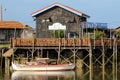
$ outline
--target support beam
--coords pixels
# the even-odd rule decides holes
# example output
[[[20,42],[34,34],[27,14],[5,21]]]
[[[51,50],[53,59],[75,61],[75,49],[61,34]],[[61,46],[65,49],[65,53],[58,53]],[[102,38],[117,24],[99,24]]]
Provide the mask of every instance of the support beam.
[[[102,44],[102,80],[105,80],[105,50],[103,38],[101,42]]]
[[[89,68],[91,71],[92,67],[92,63],[93,65],[92,60],[92,49],[90,47],[89,52]]]
[[[5,57],[5,73],[8,73],[10,69],[10,66],[9,68],[10,64],[10,59],[7,57]]]
[[[0,65],[2,69],[3,59],[2,54],[4,53],[4,49],[1,49],[1,65]]]
[[[57,64],[61,63],[60,62],[60,57],[61,55],[60,54],[62,50],[61,51],[60,46],[58,50],[57,48],[56,51],[58,54]]]
[[[92,59],[92,47],[90,37],[89,40],[89,47],[90,45],[89,50],[89,69],[92,70],[92,64],[93,66]]]
[[[32,62],[34,57],[34,55],[33,57],[34,51],[34,49],[32,49]]]
[[[31,56],[33,62],[34,57],[34,53],[37,49],[32,48],[31,50],[29,49],[27,49],[31,52]]]
[[[73,63],[76,64],[76,54],[78,50],[79,49],[75,49],[75,46],[73,50],[72,48],[71,50],[73,54]]]
[[[118,55],[116,54],[118,54],[117,41],[115,41],[116,43],[115,48],[116,46],[115,53],[116,61],[115,65],[116,63],[115,67],[116,71],[115,69],[116,73],[115,71],[116,75],[115,78],[116,76],[116,80],[117,80],[118,75],[117,77],[118,73],[117,75],[118,68],[117,65],[118,67],[118,57],[117,59]]]
[[[16,48],[17,49],[13,48],[12,60],[13,64],[14,62],[15,51],[18,49]]]
[[[43,57],[43,50],[41,46],[41,57]]]
[[[112,58],[113,62],[112,66],[113,76],[113,80],[117,80],[115,78],[115,69],[116,71],[115,66],[115,42],[112,43],[114,43],[113,50],[113,60]]]
[[[92,56],[92,47],[90,41],[89,44],[90,42],[89,54],[89,68],[90,72],[89,79],[92,80],[92,78],[93,74],[92,73],[93,69],[93,65],[92,61],[93,63],[92,59],[93,61]]]
[[[37,57],[41,57],[40,49],[37,49]]]
[[[89,57],[89,49],[86,49],[86,50],[88,53],[87,55],[82,58],[82,62],[85,66],[86,67],[89,69],[90,68],[88,63],[85,62],[85,60]]]
[[[29,55],[27,50],[27,63],[29,60]]]
[[[49,51],[47,49],[47,58],[49,58]]]
[[[60,62],[60,52],[61,52],[59,47],[58,53],[58,57],[57,64],[61,63]]]
[[[118,72],[117,74],[118,68],[117,69],[118,64],[117,66],[118,62],[118,58],[116,57],[118,57],[117,53],[118,55],[118,51],[117,42],[115,38],[115,49],[116,47],[115,51],[116,63],[115,62],[116,66],[115,64],[116,69],[115,67],[116,71],[115,74],[116,72],[116,80],[118,76],[117,77]]]
[[[115,37],[114,41],[113,46],[114,44],[113,49],[113,80],[117,80],[117,42]]]

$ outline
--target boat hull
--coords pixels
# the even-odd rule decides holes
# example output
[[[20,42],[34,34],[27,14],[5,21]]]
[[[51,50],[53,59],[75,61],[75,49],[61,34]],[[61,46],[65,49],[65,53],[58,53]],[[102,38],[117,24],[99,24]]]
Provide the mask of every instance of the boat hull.
[[[53,65],[30,65],[20,64],[16,64],[12,63],[13,70],[24,70],[29,71],[27,70],[40,71],[56,71],[67,70],[71,70],[75,68],[75,65],[73,64],[67,64]]]

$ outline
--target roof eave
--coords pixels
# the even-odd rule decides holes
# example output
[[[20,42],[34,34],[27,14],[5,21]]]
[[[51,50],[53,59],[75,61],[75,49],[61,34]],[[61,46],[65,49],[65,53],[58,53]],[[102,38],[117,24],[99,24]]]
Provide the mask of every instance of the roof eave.
[[[56,6],[60,7],[72,12],[77,15],[79,16],[83,16],[87,18],[90,18],[90,16],[78,11],[73,9],[72,11],[71,9],[73,8],[71,8],[60,3],[55,3],[53,4],[41,9],[34,12],[32,14],[33,17],[38,16],[36,15],[40,14],[45,11]]]
[[[83,17],[90,18],[90,16],[85,14],[82,14]]]

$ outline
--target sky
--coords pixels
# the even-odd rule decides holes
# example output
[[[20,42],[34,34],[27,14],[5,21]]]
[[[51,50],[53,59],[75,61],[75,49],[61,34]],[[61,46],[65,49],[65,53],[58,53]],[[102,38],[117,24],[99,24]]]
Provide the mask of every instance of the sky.
[[[42,8],[46,6],[54,3],[57,2],[61,3],[67,6],[71,7],[84,13],[90,16],[90,19],[89,17],[88,22],[93,22],[104,23],[108,23],[108,28],[114,28],[112,29],[119,27],[120,25],[120,0],[0,0],[0,5],[2,5],[3,20],[6,21],[18,21],[25,25],[29,25],[34,28],[36,27],[35,22],[32,17],[31,13]]]

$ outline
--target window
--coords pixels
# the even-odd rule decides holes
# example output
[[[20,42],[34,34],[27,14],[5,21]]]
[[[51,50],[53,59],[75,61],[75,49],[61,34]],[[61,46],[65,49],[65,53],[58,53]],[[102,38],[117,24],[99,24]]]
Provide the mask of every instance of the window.
[[[0,41],[4,41],[5,39],[5,35],[4,34],[0,34]]]
[[[76,38],[76,32],[69,32],[68,34],[68,38]]]

